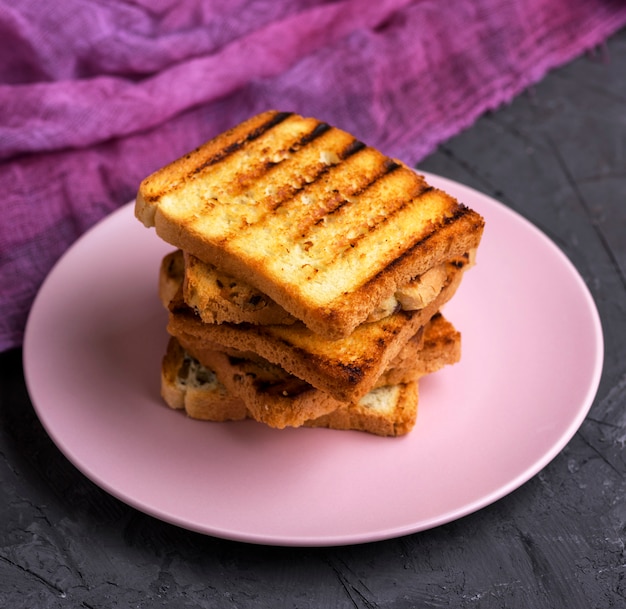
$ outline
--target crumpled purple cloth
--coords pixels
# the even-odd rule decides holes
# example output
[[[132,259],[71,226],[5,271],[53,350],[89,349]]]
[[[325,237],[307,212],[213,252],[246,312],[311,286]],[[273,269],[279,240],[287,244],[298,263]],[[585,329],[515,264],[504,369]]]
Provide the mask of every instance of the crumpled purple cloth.
[[[0,323],[0,351],[20,345],[31,304],[45,276],[67,248],[99,219],[133,198],[141,179],[162,165],[253,114],[271,108],[311,115],[352,132],[363,141],[413,165],[442,142],[470,125],[479,115],[508,101],[553,68],[598,45],[626,23],[626,3],[615,0],[483,0],[443,2],[439,0],[235,0],[231,1],[175,0],[66,0],[58,2],[0,0]]]

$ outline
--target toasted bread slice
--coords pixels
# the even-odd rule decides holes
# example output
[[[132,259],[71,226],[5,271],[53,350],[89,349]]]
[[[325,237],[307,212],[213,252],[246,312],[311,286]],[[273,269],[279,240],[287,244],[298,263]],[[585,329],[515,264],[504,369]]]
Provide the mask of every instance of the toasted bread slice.
[[[165,241],[257,288],[312,330],[329,338],[346,337],[401,287],[449,259],[477,248],[485,225],[481,216],[431,185],[411,169],[356,140],[352,135],[319,121],[289,113],[270,111],[248,120],[151,175],[142,182],[136,199],[135,214],[147,226],[153,226]]]
[[[400,311],[377,322],[362,324],[348,337],[337,340],[328,340],[312,332],[300,322],[291,325],[211,324],[203,323],[180,298],[175,298],[171,305],[167,331],[193,352],[206,344],[219,345],[221,350],[230,349],[258,354],[263,358],[280,366],[292,374],[341,401],[357,401],[374,386],[377,380],[411,337],[434,316],[454,294],[461,280],[463,270],[450,264],[447,283],[436,299],[419,311]]]
[[[169,343],[161,369],[161,393],[165,402],[170,408],[184,410],[190,418],[216,422],[239,421],[248,418],[254,418],[243,400],[231,396],[210,368],[205,367],[192,357],[172,338]],[[398,436],[408,433],[414,427],[417,414],[417,382],[375,388],[358,402],[340,405],[331,413],[302,422],[304,427],[323,427],[331,429],[363,431],[382,436]]]
[[[306,392],[311,397],[317,392],[305,384],[270,365],[258,366],[257,361],[231,358],[227,368],[222,371],[227,384],[223,384],[210,366],[202,363],[187,353],[175,338],[171,338],[162,364],[161,381],[164,400],[171,408],[184,409],[191,418],[215,421],[238,420],[252,418],[271,424],[292,417],[294,412],[303,413],[297,406],[289,403],[290,398],[301,399]],[[459,360],[460,352],[460,335],[444,317],[437,314],[413,344],[414,350],[404,348],[402,357],[395,358],[390,369],[379,380],[379,385],[357,402],[346,404],[341,402],[335,410],[302,422],[304,426],[359,430],[389,436],[401,435],[411,430],[415,421],[417,402],[417,380]],[[250,407],[250,398],[254,404],[263,403],[268,407],[262,409],[269,421],[254,415],[255,406]],[[241,392],[242,383],[236,376],[247,377],[248,388]],[[402,376],[393,381],[392,373],[402,371]],[[236,395],[230,393],[225,385],[235,386]]]
[[[159,291],[161,300],[167,308],[181,285],[183,289],[182,297],[185,303],[206,323],[248,323],[268,325],[293,323],[297,320],[268,297],[249,284],[220,271],[212,265],[205,263],[181,250],[177,250],[165,256],[161,264],[159,278]],[[367,322],[376,321],[401,309],[408,310],[415,310],[423,308],[435,299],[447,281],[447,268],[445,263],[430,270],[401,288],[394,296],[383,303],[368,316]],[[454,260],[457,266],[463,266],[465,270],[473,265],[473,251]]]
[[[183,350],[173,337],[169,342],[166,355],[163,359],[161,378],[163,399],[171,408],[184,410],[189,417],[201,420],[218,422],[237,421],[252,417],[243,400],[229,396],[225,387],[219,381],[214,383],[215,374],[211,369],[203,366]],[[417,382],[376,388],[357,403],[342,404],[333,412],[304,422],[303,427],[321,427],[333,429],[362,431],[382,436],[398,436],[408,433],[414,426],[416,420],[418,396]]]
[[[230,350],[226,352],[217,350],[208,345],[187,344],[181,337],[182,345],[200,363],[215,372],[219,381],[226,387],[230,394],[243,400],[253,418],[272,427],[301,426],[308,420],[334,411],[345,403],[299,379],[278,366],[256,357]],[[434,319],[407,344],[377,381],[374,388],[385,386],[410,383],[427,373],[458,361],[460,353],[460,335],[441,315],[436,315]],[[430,343],[429,352],[422,357],[421,350],[426,335]]]
[[[185,343],[181,342],[182,347],[203,365],[214,372],[220,382],[232,396],[241,399],[246,406],[250,417],[273,428],[300,427],[308,420],[332,412],[345,403],[328,394],[316,389],[309,384],[287,373],[280,367],[258,358],[248,359],[243,355],[234,355],[207,348],[198,351],[190,352]]]
[[[246,282],[219,271],[216,267],[200,260],[191,254],[184,253],[183,299],[198,315],[206,323],[255,323],[268,325],[294,323],[296,319],[267,296]],[[471,251],[462,256],[449,259],[447,263],[439,264],[398,289],[393,296],[388,298],[371,311],[365,323],[379,320],[401,309],[411,311],[423,308],[435,299],[447,281],[446,264],[454,262],[464,266],[466,270],[472,266],[475,252]],[[173,270],[170,265],[169,270],[181,271],[179,267]]]

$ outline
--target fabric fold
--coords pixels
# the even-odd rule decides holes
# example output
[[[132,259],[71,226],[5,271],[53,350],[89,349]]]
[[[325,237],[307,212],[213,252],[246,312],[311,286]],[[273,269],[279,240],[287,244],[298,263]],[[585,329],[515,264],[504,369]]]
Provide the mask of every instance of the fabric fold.
[[[297,14],[278,19],[231,42],[216,52],[177,61],[174,54],[170,65],[139,80],[112,75],[105,75],[75,80],[61,80],[13,86],[0,86],[0,102],[5,109],[5,119],[0,122],[0,160],[19,154],[89,146],[116,137],[123,137],[149,129],[199,104],[208,103],[236,91],[250,81],[269,78],[285,72],[301,59],[362,29],[371,30],[408,4],[410,0],[384,0],[375,3],[351,0],[309,8]],[[145,53],[143,70],[139,69],[140,59],[135,60],[139,72],[147,73],[151,68],[151,50],[149,46]]]
[[[509,101],[548,72],[602,43],[626,24],[626,4],[617,0],[480,0],[445,3],[435,0],[297,0],[237,0],[233,2],[150,0],[68,0],[62,3],[0,0],[0,182],[3,186],[0,232],[0,350],[20,345],[30,307],[42,281],[63,252],[94,223],[134,197],[140,180],[162,165],[253,114],[272,108],[315,116],[348,131],[386,153],[413,166],[445,140],[471,125],[480,115]]]

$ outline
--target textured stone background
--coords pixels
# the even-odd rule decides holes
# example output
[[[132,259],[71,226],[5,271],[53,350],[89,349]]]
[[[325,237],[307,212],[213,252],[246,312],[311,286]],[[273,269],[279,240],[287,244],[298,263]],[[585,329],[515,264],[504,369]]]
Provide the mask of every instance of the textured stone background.
[[[504,608],[601,609],[626,606],[626,478],[626,30],[610,39],[607,48],[555,71],[508,106],[481,118],[473,127],[444,145],[419,167],[471,185],[519,211],[546,232],[574,262],[595,296],[605,330],[606,356],[602,383],[590,414],[568,446],[542,472],[512,494],[477,513],[437,529],[394,540],[351,547],[310,549],[260,547],[206,537],[157,521],[124,505],[85,479],[57,450],[36,419],[24,386],[19,349],[0,355],[0,606],[14,608],[213,607],[332,608]]]

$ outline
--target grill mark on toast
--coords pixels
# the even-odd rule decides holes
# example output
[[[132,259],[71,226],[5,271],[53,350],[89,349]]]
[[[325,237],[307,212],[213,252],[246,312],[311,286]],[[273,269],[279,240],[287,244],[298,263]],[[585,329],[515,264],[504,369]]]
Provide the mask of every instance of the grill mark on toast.
[[[262,326],[253,326],[254,331],[257,335],[267,337],[271,342],[282,346],[293,353],[296,359],[309,360],[323,366],[327,364],[327,357],[308,350],[300,346],[295,342],[283,336],[274,334],[270,331],[266,333]],[[336,373],[350,386],[354,386],[358,385],[376,360],[375,356],[366,357],[362,356],[358,362],[343,362],[337,359],[333,364],[337,369]],[[239,324],[238,328],[246,328],[253,327],[248,324]]]
[[[400,167],[400,164],[387,158],[382,165],[382,171],[374,176],[373,180],[364,185],[360,188],[350,193],[349,197],[357,197],[361,196],[383,178],[387,176]],[[337,213],[345,205],[351,201],[343,198],[338,205],[328,211],[327,216],[331,216]],[[320,224],[318,223],[324,219],[322,218],[314,224]]]
[[[382,171],[376,174],[372,180],[364,185],[360,188],[350,193],[349,197],[358,197],[364,194],[368,190],[372,188],[377,182],[400,167],[400,165],[394,161],[389,160],[385,160],[382,166]],[[335,214],[346,204],[351,201],[343,198],[339,205],[328,211],[327,216],[331,216]]]
[[[310,132],[303,135],[288,148],[289,153],[293,155],[310,143],[333,128],[326,123],[318,123]],[[262,169],[258,173],[256,177],[260,180],[264,173],[268,173],[273,168],[284,162],[289,157],[284,157],[277,161],[268,160],[264,164]]]
[[[381,226],[393,220],[395,216],[399,214],[410,205],[414,205],[414,199],[408,199],[401,201],[399,206],[389,212],[384,216],[378,220],[376,224],[367,227],[367,232],[358,235],[348,241],[348,246],[343,251],[353,248],[363,239],[367,237],[374,237],[375,239],[374,233],[379,230]],[[428,186],[422,190],[417,197],[418,198],[433,190],[433,186]]]
[[[317,213],[304,217],[297,227],[300,238],[305,239],[309,237],[313,228],[320,225],[326,221],[326,219],[338,213],[345,206],[352,202],[337,190],[333,190],[331,196],[324,200],[324,206],[316,208]],[[361,196],[369,189],[373,187],[378,181],[391,173],[400,167],[400,164],[390,159],[386,159],[381,165],[380,171],[375,174],[372,179],[358,188],[345,194],[350,198]],[[342,161],[349,157],[365,149],[366,146],[357,140],[344,151],[347,155]]]
[[[149,195],[144,194],[144,197],[147,202],[153,202],[157,201],[164,195],[176,189],[188,179],[193,177],[205,169],[222,161],[241,149],[249,143],[257,139],[278,125],[292,116],[294,116],[294,112],[276,112],[269,120],[245,134],[236,141],[220,149],[214,154],[206,160],[187,171],[187,173],[179,176],[177,180],[155,192]],[[193,153],[189,152],[184,158],[190,159]]]
[[[344,160],[348,158],[354,154],[365,148],[367,146],[363,142],[357,139],[354,139],[351,144],[346,147],[340,156],[341,159]]]
[[[284,191],[281,198],[275,200],[268,207],[269,211],[274,212],[291,202],[297,195],[308,189],[316,189],[321,178],[337,165],[329,164],[322,164],[314,175],[305,183],[298,187],[293,187]],[[301,150],[308,144],[324,134],[335,129],[326,123],[320,123],[314,128],[312,132],[303,136],[300,141],[292,145],[290,152],[294,154]],[[367,147],[364,143],[354,138],[344,149],[337,153],[340,163]],[[268,163],[265,167],[269,170],[283,162],[282,160],[277,163]]]
[[[356,385],[360,382],[363,377],[365,372],[364,367],[352,364],[340,364],[339,366],[340,368],[346,376],[346,381],[351,385]]]
[[[301,133],[296,141],[289,143],[283,151],[278,153],[274,159],[269,158],[256,165],[248,166],[245,175],[239,175],[232,186],[245,197],[246,191],[264,181],[271,187],[274,182],[282,185],[266,198],[259,192],[261,205],[257,207],[255,220],[251,221],[249,217],[242,217],[239,230],[246,230],[254,226],[258,227],[273,216],[281,207],[286,206],[307,187],[316,188],[316,184],[336,165],[335,161],[342,162],[366,148],[364,143],[326,123],[319,121],[309,127],[307,132]],[[295,169],[286,169],[287,176],[292,175],[292,179],[273,178],[273,171],[279,171],[287,163],[292,163],[302,154],[310,154],[318,148],[320,155],[325,152],[324,143],[317,144],[313,147],[308,146],[326,134],[329,134],[328,153],[338,157],[316,162],[307,161],[305,174]],[[277,116],[252,132],[255,137],[250,134],[219,153],[220,158],[214,162],[223,160],[229,164],[228,155],[240,150],[245,151],[246,145],[262,135],[270,132],[272,128],[290,117],[292,113],[281,113],[279,121]],[[215,199],[207,198],[203,203],[206,212],[219,202]],[[350,143],[342,142],[340,150],[334,132],[340,135],[341,140],[347,135]],[[211,164],[210,159],[194,171],[199,171]]]
[[[298,141],[291,145],[289,149],[290,153],[294,153],[323,134],[327,132],[333,128],[326,123],[322,123],[317,124],[311,132],[302,136]]]
[[[441,224],[433,225],[432,229],[429,233],[413,243],[411,246],[406,249],[386,266],[368,280],[364,286],[366,289],[368,285],[375,285],[385,275],[393,271],[393,269],[401,264],[403,260],[412,256],[414,252],[435,235],[440,232],[442,227],[454,223],[466,215],[473,212],[463,204],[459,204],[453,211],[451,215],[443,218]],[[434,189],[430,187],[423,192]]]
[[[331,125],[322,122],[317,124],[310,133],[305,133],[300,139],[292,144],[289,148],[290,155],[295,155],[309,144],[329,131],[334,130]],[[266,206],[269,211],[274,212],[294,197],[305,185],[298,187],[285,188],[281,193],[281,197],[277,198]],[[265,163],[263,168],[256,177],[260,180],[263,174],[269,173],[276,167],[282,164],[288,157],[284,157],[278,161],[269,161]],[[328,171],[329,165],[321,165],[309,183],[314,183],[324,174]]]
[[[399,200],[395,208],[387,207],[384,215],[377,219],[375,223],[369,224],[356,236],[346,240],[341,244],[335,241],[336,246],[346,245],[334,253],[336,257],[340,256],[345,252],[355,247],[357,243],[366,237],[374,237],[374,233],[379,229],[382,224],[389,222],[406,207],[414,204],[415,200],[434,188],[422,181],[418,190],[409,197]],[[314,221],[304,222],[299,225],[301,239],[312,238],[313,229],[325,222],[329,218],[338,213],[351,202],[337,193],[337,197],[329,200],[332,206],[327,207],[327,212],[319,217]],[[375,175],[373,179],[360,188],[349,194],[350,198],[363,196],[381,181],[403,166],[392,159],[386,159],[382,165],[382,170]]]
[[[293,112],[277,112],[270,120],[251,131],[242,138],[223,148],[204,162],[193,169],[190,175],[194,175],[200,172],[206,168],[219,162],[241,149],[247,144],[257,139],[291,116],[293,116]]]
[[[222,156],[222,164],[208,168],[208,174],[224,176],[210,186],[217,192],[216,197],[207,197],[203,202],[210,208],[214,207],[213,199],[218,204],[245,203],[233,215],[240,216],[242,229],[257,223],[268,213],[278,208],[284,199],[289,199],[302,183],[316,178],[315,174],[326,168],[326,164],[321,157],[316,159],[314,154],[323,152],[324,142],[316,142],[329,132],[337,133],[330,136],[329,149],[339,146],[333,140],[353,140],[352,136],[319,121],[309,120],[303,125],[293,121],[283,119],[254,138],[242,138],[231,146],[232,154]],[[305,154],[305,159],[298,164],[299,154]],[[249,215],[245,209],[255,210]],[[287,119],[294,115],[286,113]]]

